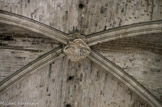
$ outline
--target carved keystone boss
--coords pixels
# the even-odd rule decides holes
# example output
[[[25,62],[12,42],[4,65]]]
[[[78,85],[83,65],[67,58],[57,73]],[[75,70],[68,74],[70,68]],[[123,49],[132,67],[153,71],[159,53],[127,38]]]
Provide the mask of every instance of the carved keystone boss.
[[[88,56],[91,52],[91,50],[87,44],[81,39],[76,39],[71,42],[69,42],[69,43],[63,50],[64,52],[70,60],[76,62],[82,59],[83,59]]]

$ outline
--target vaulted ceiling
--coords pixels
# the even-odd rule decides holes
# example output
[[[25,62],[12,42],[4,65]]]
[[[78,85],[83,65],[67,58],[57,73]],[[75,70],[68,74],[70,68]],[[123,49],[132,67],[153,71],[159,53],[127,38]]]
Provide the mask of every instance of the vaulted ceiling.
[[[88,45],[94,50],[89,58],[93,61],[100,65],[105,69],[109,69],[113,75],[115,75],[121,81],[128,85],[128,87],[134,91],[144,99],[151,105],[161,106],[162,96],[162,67],[162,4],[161,0],[119,0],[84,0],[86,1],[78,0],[13,0],[15,1],[7,0],[1,0],[0,3],[0,72],[0,80],[4,80],[0,84],[0,89],[1,91],[23,75],[35,68],[44,64],[45,62],[62,54],[61,48],[65,46],[70,39],[77,38],[75,34],[76,32],[81,34]]]

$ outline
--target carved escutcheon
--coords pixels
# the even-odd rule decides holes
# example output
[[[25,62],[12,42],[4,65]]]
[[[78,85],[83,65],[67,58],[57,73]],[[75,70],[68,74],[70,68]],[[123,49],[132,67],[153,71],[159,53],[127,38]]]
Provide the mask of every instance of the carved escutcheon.
[[[69,42],[69,44],[65,47],[63,51],[64,51],[64,52],[70,60],[76,62],[80,60],[85,58],[86,57],[91,53],[91,50],[87,44],[81,39],[76,39],[71,42]]]

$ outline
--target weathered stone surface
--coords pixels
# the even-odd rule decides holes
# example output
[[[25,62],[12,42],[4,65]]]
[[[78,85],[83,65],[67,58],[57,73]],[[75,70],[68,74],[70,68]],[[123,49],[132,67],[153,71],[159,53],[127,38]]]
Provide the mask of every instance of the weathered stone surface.
[[[42,23],[46,24],[62,31],[67,33],[75,31],[78,25],[78,0],[40,0],[1,0],[0,3],[0,9],[4,10],[21,15],[38,21]]]
[[[47,65],[36,70],[36,72],[31,74],[20,80],[12,86],[7,89],[0,97],[0,100],[8,102],[15,102],[17,103],[21,101],[24,102],[31,102],[38,103],[37,107],[69,107],[67,106],[76,107],[107,107],[105,106],[114,107],[120,106],[123,107],[150,107],[146,103],[119,81],[110,74],[94,63],[87,59],[77,63],[73,63],[65,57],[57,60],[53,62],[49,65]],[[3,104],[2,107],[6,107]],[[23,105],[26,107],[29,105]]]
[[[62,31],[67,33],[72,32],[77,30],[81,30],[84,34],[88,34],[97,32],[105,30],[112,28],[130,24],[149,21],[162,19],[162,1],[160,0],[135,0],[137,1],[131,0],[87,0],[85,1],[73,0],[31,0],[1,0],[0,3],[0,9],[4,10],[24,16],[33,19],[51,26]]]
[[[22,67],[46,52],[50,51],[52,49],[57,46],[56,42],[48,38],[44,37],[41,36],[21,29],[15,28],[10,27],[10,30],[7,31],[3,31],[1,27],[0,34],[0,81]],[[14,32],[19,31],[16,33]],[[5,29],[5,28],[6,27],[2,28]],[[8,26],[7,28],[9,28]]]
[[[151,34],[153,35],[139,36],[129,38],[125,38],[105,43],[99,45],[94,47],[96,49],[100,50],[103,55],[118,65],[125,71],[132,76],[157,97],[162,101],[162,44],[161,34]]]
[[[84,5],[84,7],[81,11],[80,15],[81,31],[85,33],[85,34],[89,34],[94,33],[112,28],[130,24],[144,22],[154,20],[158,20],[162,19],[162,1],[160,0],[85,0],[87,1],[82,1]]]
[[[39,72],[32,74],[29,76],[16,83],[2,95],[0,100],[13,101],[19,102],[20,100],[27,101],[34,101],[40,103],[39,107],[51,106],[52,107],[57,105],[59,107],[67,106],[96,107],[114,106],[131,107],[141,107],[139,106],[147,107],[148,105],[112,76],[96,65],[88,60],[76,64],[69,62],[66,58],[58,60],[55,62],[38,70]],[[84,1],[74,0],[6,0],[0,0],[0,9],[30,18],[53,27],[67,33],[71,33],[78,30],[83,34],[89,34],[113,28],[136,23],[158,20],[162,19],[162,0],[94,0],[92,1],[88,0]],[[100,50],[105,49],[107,53],[103,53],[105,56],[121,67],[149,90],[162,101],[161,71],[162,57],[161,59],[162,42],[158,43],[157,41],[162,39],[158,37],[153,37],[146,39],[144,35],[143,38],[125,39],[110,42],[107,44],[102,45],[98,47]],[[1,76],[6,76],[12,72],[8,73],[8,72],[23,66],[44,52],[54,47],[52,42],[43,38],[23,37],[17,37],[14,39],[10,36],[6,36],[2,36],[0,55],[0,69],[7,71],[0,74]],[[3,35],[6,29],[2,28],[1,31]],[[45,40],[47,42],[41,42]]]
[[[120,39],[109,41],[110,42],[99,43],[91,48],[107,52],[109,51],[112,52],[120,52],[118,53],[122,52],[120,51],[128,53],[133,51],[136,50],[138,51],[143,50],[151,52],[162,55],[162,33],[152,33],[154,34],[140,35],[132,37],[125,37]]]
[[[144,86],[151,92],[156,96],[162,101],[162,66],[162,56],[160,55],[155,54],[150,52],[144,51],[134,51],[136,52],[127,53],[123,52],[119,53],[114,52],[104,53],[103,55],[110,59],[110,60],[115,62],[118,65],[124,69],[124,71],[125,71],[132,76]]]
[[[85,36],[87,37],[86,41],[87,39],[87,43],[90,47],[91,46],[101,43],[110,41],[119,39],[123,38],[132,37],[140,35],[145,35],[145,37],[147,37],[146,35],[155,34],[153,33],[157,34],[162,33],[162,20],[157,20],[159,21],[151,21],[147,22],[139,23],[134,24],[120,27],[115,28],[100,32],[92,34]]]

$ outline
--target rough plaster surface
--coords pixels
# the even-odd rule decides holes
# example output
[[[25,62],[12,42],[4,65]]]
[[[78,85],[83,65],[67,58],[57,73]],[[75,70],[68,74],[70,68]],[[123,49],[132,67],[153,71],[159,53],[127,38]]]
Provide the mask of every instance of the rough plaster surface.
[[[124,84],[119,81],[113,76],[104,70],[99,66],[87,59],[83,61],[76,63],[72,63],[65,57],[58,59],[50,64],[45,66],[38,69],[33,73],[20,80],[3,92],[1,96],[0,95],[0,100],[8,102],[17,102],[22,101],[34,102],[38,103],[37,107],[70,107],[107,107],[105,106],[112,107],[150,107],[134,93],[127,88]],[[23,106],[28,107],[27,104]],[[16,107],[20,107],[20,105]],[[1,106],[4,107],[6,106]],[[9,106],[12,107],[14,106]]]
[[[30,18],[36,20],[40,22],[48,25],[65,32],[67,33],[71,31],[77,27],[78,23],[78,16],[77,7],[78,1],[76,0],[39,0],[1,0],[0,3],[0,9],[14,13]]]
[[[151,34],[149,35],[145,35],[133,37],[125,38],[112,41],[100,44],[95,46],[94,49],[98,49],[103,55],[115,63],[119,66],[125,71],[138,81],[145,87],[162,101],[162,44],[161,34]]]
[[[120,52],[122,53],[111,52],[107,53],[103,53],[103,55],[107,57],[109,59],[114,62],[118,65],[125,71],[132,76],[144,86],[151,92],[160,99],[162,100],[162,56],[160,55],[145,51],[140,51],[138,52],[128,53]]]
[[[25,0],[1,0],[0,3],[0,9],[21,15],[38,21],[42,23],[46,24],[62,31],[68,33],[74,32],[74,31],[78,30],[85,34],[88,34],[97,32],[112,28],[130,24],[143,22],[162,19],[162,1],[160,0],[92,0],[87,0],[83,1],[75,0]]]
[[[24,66],[38,57],[43,54],[51,50],[55,47],[57,46],[55,42],[56,41],[52,41],[48,38],[44,38],[39,36],[24,35],[18,34],[4,34],[0,36],[0,81],[4,79],[6,77],[13,73],[17,70]]]

